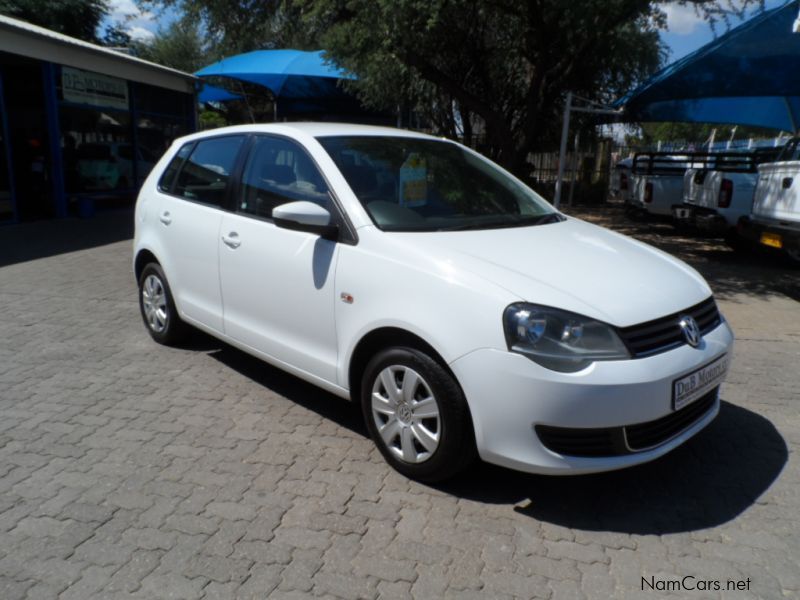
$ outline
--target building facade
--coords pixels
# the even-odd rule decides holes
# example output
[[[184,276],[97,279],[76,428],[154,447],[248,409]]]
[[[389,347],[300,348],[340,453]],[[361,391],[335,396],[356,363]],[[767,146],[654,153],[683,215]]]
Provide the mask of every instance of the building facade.
[[[155,163],[174,138],[196,130],[195,76],[63,35],[8,17],[0,16],[0,224],[85,214],[97,206],[124,206],[133,203],[136,191]]]

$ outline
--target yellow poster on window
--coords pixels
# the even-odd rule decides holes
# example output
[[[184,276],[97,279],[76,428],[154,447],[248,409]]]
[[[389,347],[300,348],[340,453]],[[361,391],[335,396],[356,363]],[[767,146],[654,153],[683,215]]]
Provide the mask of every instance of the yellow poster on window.
[[[401,167],[399,175],[400,191],[400,205],[412,208],[416,206],[421,206],[427,204],[427,169],[425,159],[417,153],[412,153],[407,158]]]

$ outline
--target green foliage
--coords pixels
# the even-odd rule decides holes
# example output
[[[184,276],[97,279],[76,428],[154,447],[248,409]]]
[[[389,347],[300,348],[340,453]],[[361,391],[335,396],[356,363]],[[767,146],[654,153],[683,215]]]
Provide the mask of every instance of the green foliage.
[[[98,42],[97,29],[102,19],[108,12],[107,0],[0,0],[0,13],[38,25],[57,32],[87,41]]]
[[[200,130],[207,130],[226,126],[229,124],[224,116],[217,111],[209,110],[202,110],[199,114],[199,124]]]
[[[555,146],[560,128],[560,117],[566,90],[597,101],[609,101],[660,66],[663,53],[656,26],[659,13],[648,0],[542,0],[524,3],[508,0],[478,2],[468,0],[297,0],[308,27],[317,31],[321,44],[338,63],[360,76],[352,85],[368,105],[388,109],[402,105],[421,111],[436,129],[449,133],[472,124],[485,131],[485,152],[519,173],[529,152]]]
[[[141,58],[183,71],[191,73],[210,63],[209,50],[199,24],[195,21],[181,20],[170,24],[167,28],[159,30],[153,39],[146,41],[132,42],[132,48],[135,54]]]
[[[215,59],[259,49],[284,48],[313,49],[313,40],[306,35],[307,29],[301,21],[297,10],[292,3],[286,0],[138,0],[141,6],[153,9],[172,9],[182,16],[182,21],[201,23]]]
[[[132,45],[132,39],[122,24],[118,22],[108,26],[105,30],[101,39],[101,43],[106,46],[117,48],[126,48]]]

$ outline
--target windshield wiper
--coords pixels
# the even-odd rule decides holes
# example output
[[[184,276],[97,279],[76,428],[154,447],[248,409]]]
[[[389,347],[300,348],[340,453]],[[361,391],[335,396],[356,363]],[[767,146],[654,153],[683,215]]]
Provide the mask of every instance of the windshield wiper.
[[[453,231],[476,230],[518,227],[544,224],[563,221],[563,217],[558,213],[555,212],[531,217],[517,217],[510,220],[506,219],[499,221],[476,222],[438,228],[437,231]]]

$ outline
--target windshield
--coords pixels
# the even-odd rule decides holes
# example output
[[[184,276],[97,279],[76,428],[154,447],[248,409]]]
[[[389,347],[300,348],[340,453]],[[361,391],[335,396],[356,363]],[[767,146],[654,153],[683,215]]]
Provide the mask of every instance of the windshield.
[[[535,225],[563,220],[545,200],[486,161],[450,142],[405,137],[361,136],[319,137],[318,139],[337,165],[353,191],[378,227],[387,231],[427,231],[484,229]]]

